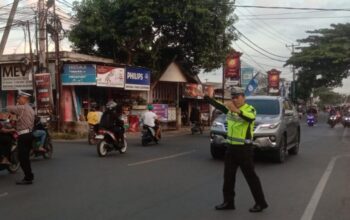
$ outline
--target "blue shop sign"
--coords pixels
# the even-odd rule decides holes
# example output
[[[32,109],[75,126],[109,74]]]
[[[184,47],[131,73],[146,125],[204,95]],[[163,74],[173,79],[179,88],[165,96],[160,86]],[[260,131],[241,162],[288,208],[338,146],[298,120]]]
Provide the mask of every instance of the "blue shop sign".
[[[125,87],[125,90],[132,90],[145,91],[149,91],[150,89],[150,87],[151,73],[149,69],[137,67],[126,67]]]
[[[64,64],[63,70],[64,70],[61,76],[62,84],[63,85],[96,85],[96,65],[94,64]]]

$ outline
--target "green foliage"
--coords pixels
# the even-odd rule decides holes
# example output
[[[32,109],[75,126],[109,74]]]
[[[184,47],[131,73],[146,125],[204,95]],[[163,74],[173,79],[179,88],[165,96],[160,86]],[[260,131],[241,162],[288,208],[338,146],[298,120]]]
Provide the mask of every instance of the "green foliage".
[[[93,55],[99,55],[112,58],[117,62],[148,67],[158,74],[172,61],[180,63],[184,70],[192,74],[197,74],[201,68],[211,70],[220,66],[230,48],[230,44],[235,36],[231,28],[234,21],[233,16],[233,8],[229,0],[147,0],[82,0],[81,3],[75,3],[76,18],[78,22],[71,30],[69,37],[76,51]]]
[[[346,97],[344,95],[337,93],[333,91],[329,88],[324,87],[320,87],[314,91],[314,95],[318,97],[319,97],[319,106],[330,105],[338,105],[343,103]]]
[[[344,24],[335,24],[331,25],[331,29],[321,29],[307,32],[311,34],[311,35],[305,39],[299,40],[300,43],[308,45],[305,47],[300,47],[300,52],[296,52],[287,62],[286,65],[294,65],[298,71],[298,96],[304,100],[309,97],[313,88],[326,87],[332,87],[341,86],[343,79],[349,76],[350,58],[350,23]]]

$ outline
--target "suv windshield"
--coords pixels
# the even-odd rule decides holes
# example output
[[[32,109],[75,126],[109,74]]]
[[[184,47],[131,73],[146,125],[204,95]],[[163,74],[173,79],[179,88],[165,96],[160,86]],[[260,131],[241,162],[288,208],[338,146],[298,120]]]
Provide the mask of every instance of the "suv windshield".
[[[278,100],[269,100],[247,99],[246,102],[251,105],[256,109],[258,115],[278,115],[280,111],[279,102]]]

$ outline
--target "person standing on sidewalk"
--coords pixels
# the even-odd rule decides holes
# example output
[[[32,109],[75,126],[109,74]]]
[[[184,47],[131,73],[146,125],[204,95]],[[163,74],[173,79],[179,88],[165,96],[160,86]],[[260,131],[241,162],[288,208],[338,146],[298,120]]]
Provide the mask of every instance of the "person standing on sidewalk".
[[[7,111],[16,115],[17,118],[16,127],[19,136],[18,139],[18,154],[21,167],[24,173],[24,178],[21,180],[15,183],[21,185],[25,185],[32,184],[34,177],[31,167],[30,160],[30,151],[32,147],[32,143],[33,139],[32,131],[34,126],[35,113],[33,109],[29,104],[29,100],[31,95],[22,91],[19,91],[17,99],[17,105],[13,106],[7,106]]]
[[[235,198],[235,184],[237,168],[240,167],[252,193],[256,204],[248,210],[251,212],[260,212],[268,207],[259,178],[256,173],[254,167],[252,142],[255,117],[256,117],[256,112],[253,106],[249,105],[245,102],[244,90],[238,86],[231,89],[231,95],[232,101],[225,105],[207,96],[204,97],[210,104],[227,115],[227,137],[226,142],[227,148],[225,156],[223,194],[224,199],[223,203],[215,207],[216,210],[222,210],[235,209],[234,196]]]

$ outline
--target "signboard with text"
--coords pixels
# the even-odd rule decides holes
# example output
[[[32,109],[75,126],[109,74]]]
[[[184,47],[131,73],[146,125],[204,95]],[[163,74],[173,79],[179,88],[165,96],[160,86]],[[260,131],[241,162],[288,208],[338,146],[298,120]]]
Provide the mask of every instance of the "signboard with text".
[[[96,70],[96,85],[102,87],[107,87],[124,88],[125,78],[125,68],[107,66],[103,66],[97,65]]]
[[[52,96],[51,79],[50,73],[39,73],[35,75],[36,95],[36,99],[37,113],[42,116],[45,115],[49,115],[53,113],[53,100]]]
[[[1,83],[1,89],[5,91],[12,90],[33,90],[32,71],[30,65],[26,65],[22,63],[16,63],[14,64],[8,64],[0,65]]]
[[[96,85],[96,65],[94,64],[64,64],[63,70],[64,70],[61,76],[62,84],[63,85]]]
[[[125,90],[130,90],[145,91],[149,91],[150,89],[151,74],[150,70],[146,69],[147,68],[133,67],[126,67],[125,86]]]
[[[168,105],[166,104],[153,104],[153,111],[158,117],[160,121],[164,122],[168,121]]]

